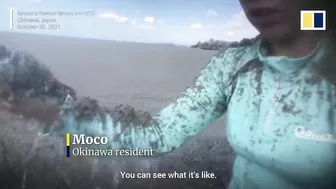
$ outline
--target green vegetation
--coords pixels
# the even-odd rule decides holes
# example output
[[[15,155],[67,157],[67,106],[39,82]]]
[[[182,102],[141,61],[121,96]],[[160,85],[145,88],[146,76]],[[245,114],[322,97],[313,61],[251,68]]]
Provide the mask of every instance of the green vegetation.
[[[209,40],[204,42],[199,41],[197,44],[191,46],[191,48],[199,48],[205,50],[219,50],[223,48],[227,48],[231,43],[231,42],[224,41],[212,39]]]

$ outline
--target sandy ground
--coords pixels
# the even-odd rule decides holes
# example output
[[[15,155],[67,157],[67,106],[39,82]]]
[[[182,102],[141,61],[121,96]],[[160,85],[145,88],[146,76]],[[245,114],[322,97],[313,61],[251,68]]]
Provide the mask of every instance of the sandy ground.
[[[48,66],[58,79],[75,89],[79,95],[92,97],[98,99],[101,104],[111,107],[118,104],[128,104],[138,109],[145,109],[154,114],[166,105],[189,85],[191,84],[193,79],[215,52],[177,47],[167,47],[159,45],[142,44],[55,37],[23,34],[0,33],[0,43],[12,48],[16,48],[31,53],[44,64]],[[31,149],[31,143],[23,142],[21,147],[7,149],[8,154],[0,158],[0,163],[5,163],[1,175],[8,175],[0,182],[7,184],[7,188],[22,188],[22,181],[24,177],[30,178],[25,181],[25,188],[109,188],[113,187],[118,188],[165,188],[224,188],[230,177],[230,173],[233,157],[225,139],[224,118],[221,118],[187,143],[181,148],[160,158],[140,160],[123,160],[123,166],[118,166],[108,170],[105,165],[106,160],[100,160],[97,166],[93,166],[89,163],[84,163],[89,166],[83,171],[79,169],[83,163],[72,163],[72,172],[65,174],[55,171],[63,168],[56,167],[68,165],[59,154],[59,147],[53,147],[51,152],[45,151],[51,148],[44,147],[38,152],[31,150],[34,158],[29,158],[17,153],[24,153],[18,149]],[[218,179],[208,180],[198,180],[176,179],[172,182],[168,180],[122,180],[115,173],[122,170],[137,171],[142,170],[159,172],[184,171],[194,170],[198,171],[207,170],[216,173]],[[21,143],[17,140],[29,141],[36,137],[36,123],[24,121],[18,122],[18,117],[2,110],[0,114],[3,145],[2,152],[12,143]],[[44,178],[25,171],[39,167],[36,162],[51,161],[55,162],[45,164],[55,166],[43,166]],[[71,177],[80,172],[85,173],[92,172],[93,168],[97,170],[94,176],[81,174],[82,183]],[[41,151],[47,153],[53,154],[52,158],[41,155]],[[52,141],[51,146],[63,144],[58,141]],[[60,180],[51,179],[51,175],[57,176]],[[120,160],[113,160],[114,163],[120,165]],[[54,181],[55,187],[51,186]],[[47,170],[49,174],[44,174]]]

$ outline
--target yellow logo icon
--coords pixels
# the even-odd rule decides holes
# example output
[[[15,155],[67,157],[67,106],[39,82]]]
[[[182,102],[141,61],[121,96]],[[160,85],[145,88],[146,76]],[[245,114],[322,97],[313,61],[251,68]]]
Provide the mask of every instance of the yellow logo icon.
[[[303,10],[305,11],[301,11],[301,30],[326,30],[326,11],[322,10]]]

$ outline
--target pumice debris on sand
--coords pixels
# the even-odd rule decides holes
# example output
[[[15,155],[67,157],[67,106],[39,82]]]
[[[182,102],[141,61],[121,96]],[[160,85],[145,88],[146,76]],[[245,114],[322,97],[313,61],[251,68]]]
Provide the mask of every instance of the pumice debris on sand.
[[[116,122],[122,122],[126,125],[131,124],[141,126],[147,125],[152,119],[148,112],[140,111],[135,111],[133,107],[126,105],[121,105],[111,108],[101,107],[97,100],[87,97],[78,97],[74,89],[59,81],[54,77],[51,71],[32,56],[23,52],[8,49],[2,45],[0,48],[0,60],[3,64],[0,64],[0,83],[3,87],[0,86],[0,97],[5,102],[6,106],[10,106],[12,112],[16,113],[28,118],[34,118],[50,126],[55,122],[60,122],[60,111],[65,110],[73,111],[76,118],[81,121],[87,120],[91,120],[97,117],[102,117],[109,114]],[[72,104],[67,103],[71,100]]]

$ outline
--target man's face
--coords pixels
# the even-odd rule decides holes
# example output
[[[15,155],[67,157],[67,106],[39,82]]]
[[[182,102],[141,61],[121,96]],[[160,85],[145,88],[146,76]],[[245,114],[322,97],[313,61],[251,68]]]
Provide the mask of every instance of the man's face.
[[[240,0],[240,3],[248,19],[255,28],[260,32],[261,36],[271,39],[280,39],[285,36],[290,35],[294,32],[299,31],[300,27],[300,11],[302,7],[300,2],[302,0]]]

